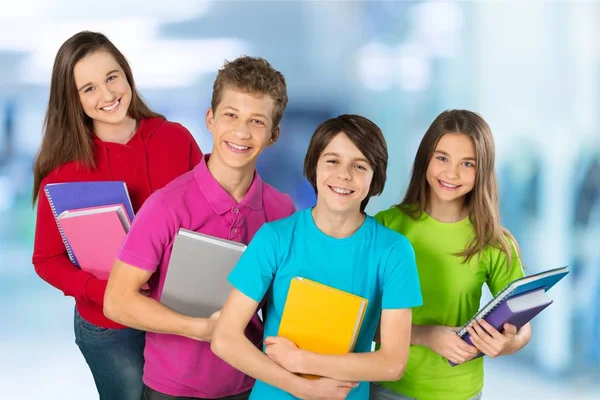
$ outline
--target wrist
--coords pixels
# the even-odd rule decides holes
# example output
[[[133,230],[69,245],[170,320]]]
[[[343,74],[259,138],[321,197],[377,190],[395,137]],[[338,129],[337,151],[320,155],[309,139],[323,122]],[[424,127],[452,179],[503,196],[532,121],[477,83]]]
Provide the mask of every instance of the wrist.
[[[309,393],[311,393],[311,386],[313,383],[313,381],[308,379],[302,378],[294,375],[293,379],[288,381],[290,382],[290,388],[282,388],[287,392],[300,399],[308,397]]]
[[[296,355],[295,360],[294,371],[291,371],[291,372],[303,374],[307,374],[308,372],[307,373],[308,368],[307,368],[309,352],[306,351],[302,349],[298,349]]]

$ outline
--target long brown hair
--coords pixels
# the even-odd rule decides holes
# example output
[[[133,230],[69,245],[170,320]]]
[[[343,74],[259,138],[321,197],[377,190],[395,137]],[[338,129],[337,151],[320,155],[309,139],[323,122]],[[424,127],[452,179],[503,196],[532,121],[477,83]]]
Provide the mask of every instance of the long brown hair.
[[[144,118],[156,117],[165,118],[161,115],[153,112],[145,103],[136,89],[131,69],[125,57],[104,34],[95,32],[83,31],[76,34],[63,43],[59,49],[54,62],[51,79],[50,92],[47,110],[45,117],[42,142],[34,164],[33,204],[37,199],[41,182],[52,170],[65,163],[75,161],[88,168],[95,168],[92,136],[93,122],[84,112],[78,95],[73,73],[75,65],[86,56],[98,51],[105,51],[112,55],[123,70],[133,93],[128,110],[128,115],[137,121]]]
[[[497,180],[494,167],[495,163],[495,153],[494,142],[491,130],[487,123],[476,113],[465,110],[449,110],[443,112],[434,120],[422,139],[415,158],[410,181],[405,197],[398,206],[411,217],[417,219],[422,215],[430,195],[430,188],[426,178],[426,173],[438,143],[442,136],[448,133],[456,133],[463,134],[471,138],[475,148],[477,163],[475,184],[473,189],[466,196],[465,200],[475,235],[465,249],[455,255],[464,257],[464,261],[468,262],[473,256],[479,255],[484,248],[491,245],[501,250],[506,254],[509,266],[513,252],[512,245],[518,256],[519,252],[516,241],[510,232],[500,224],[499,199]]]

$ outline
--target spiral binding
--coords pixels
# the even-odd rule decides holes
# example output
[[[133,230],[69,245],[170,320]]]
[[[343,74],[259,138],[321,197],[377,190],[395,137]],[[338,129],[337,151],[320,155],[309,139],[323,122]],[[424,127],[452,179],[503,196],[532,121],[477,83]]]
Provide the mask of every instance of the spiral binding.
[[[48,200],[50,207],[54,217],[61,237],[64,244],[70,260],[76,265],[78,266],[77,262],[70,246],[64,233],[59,221],[57,213],[52,199],[48,190],[44,187],[44,191]]]
[[[499,293],[496,297],[486,304],[486,306],[473,316],[467,323],[463,325],[457,333],[461,337],[467,333],[467,328],[470,322],[476,319],[486,318],[490,313],[494,310],[514,291],[514,288],[510,285]]]

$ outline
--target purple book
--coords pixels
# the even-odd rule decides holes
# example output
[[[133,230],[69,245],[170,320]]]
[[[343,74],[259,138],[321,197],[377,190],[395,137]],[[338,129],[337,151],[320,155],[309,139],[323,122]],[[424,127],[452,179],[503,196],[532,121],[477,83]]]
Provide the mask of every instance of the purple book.
[[[531,320],[543,310],[550,305],[553,301],[549,299],[544,288],[524,293],[507,299],[501,302],[486,315],[483,319],[502,333],[504,324],[508,323],[515,326],[519,329]],[[471,345],[470,334],[467,332],[460,337]],[[480,353],[472,359],[476,359],[485,355]],[[449,361],[450,365],[454,366],[455,364]]]

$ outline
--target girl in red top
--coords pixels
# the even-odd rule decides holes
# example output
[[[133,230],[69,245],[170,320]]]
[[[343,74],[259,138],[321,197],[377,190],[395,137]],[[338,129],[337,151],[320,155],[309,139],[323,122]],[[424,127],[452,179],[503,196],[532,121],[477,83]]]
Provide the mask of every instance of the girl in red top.
[[[99,181],[114,180],[126,182],[134,210],[138,210],[151,193],[194,167],[201,159],[201,151],[189,131],[179,124],[167,121],[164,117],[151,111],[136,90],[131,70],[123,54],[102,34],[86,31],[75,34],[60,47],[53,66],[49,100],[41,147],[34,166],[33,200],[37,202],[37,218],[33,258],[33,263],[38,276],[68,296],[73,296],[76,302],[74,327],[76,342],[91,370],[101,399],[120,400],[139,400],[142,395],[143,350],[145,339],[144,332],[128,328],[106,318],[103,313],[103,298],[107,283],[78,268],[69,259],[44,191],[45,184],[76,181]]]

